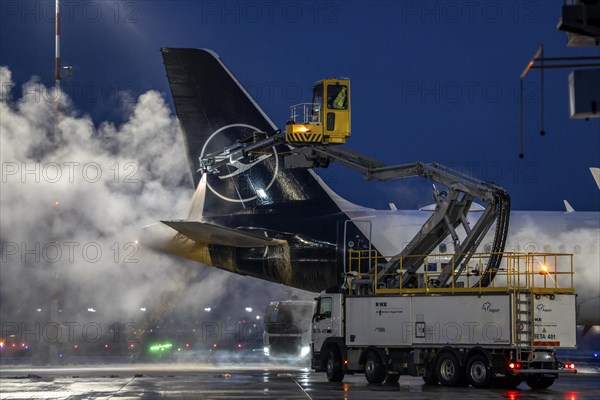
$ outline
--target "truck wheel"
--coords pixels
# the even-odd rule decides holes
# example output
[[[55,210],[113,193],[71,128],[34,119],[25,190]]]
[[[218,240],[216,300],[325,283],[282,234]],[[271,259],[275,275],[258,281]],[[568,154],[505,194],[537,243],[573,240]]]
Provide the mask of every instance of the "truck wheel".
[[[326,372],[328,381],[333,382],[341,382],[344,377],[344,372],[342,366],[341,357],[337,350],[330,350],[327,357],[326,362]]]
[[[455,355],[449,352],[445,352],[440,355],[436,364],[436,373],[438,381],[445,386],[456,386],[464,382],[464,372],[459,363]]]
[[[528,375],[525,380],[528,386],[533,389],[545,389],[549,387],[554,383],[555,377],[549,377],[538,375]]]
[[[488,361],[487,358],[480,354],[474,354],[469,360],[467,364],[466,372],[468,381],[473,387],[478,388],[490,388],[492,384],[493,373]]]
[[[367,355],[365,365],[365,374],[366,378],[369,383],[376,383],[378,384],[383,382],[386,375],[386,371],[380,356],[376,352],[370,351]]]

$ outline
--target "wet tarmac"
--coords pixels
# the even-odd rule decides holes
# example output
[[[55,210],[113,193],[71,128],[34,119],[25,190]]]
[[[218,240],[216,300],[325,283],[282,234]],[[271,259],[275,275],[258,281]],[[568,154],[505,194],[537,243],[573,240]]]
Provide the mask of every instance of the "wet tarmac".
[[[403,376],[397,385],[378,385],[368,384],[363,375],[347,375],[343,383],[329,383],[323,373],[317,373],[305,368],[280,368],[258,364],[233,367],[217,367],[206,365],[151,365],[51,368],[3,367],[0,371],[0,399],[162,399],[266,399],[421,399],[566,399],[571,400],[600,399],[600,374],[580,374],[561,377],[550,389],[535,391],[530,389],[523,383],[516,389],[499,389],[451,388],[425,385],[421,378]]]

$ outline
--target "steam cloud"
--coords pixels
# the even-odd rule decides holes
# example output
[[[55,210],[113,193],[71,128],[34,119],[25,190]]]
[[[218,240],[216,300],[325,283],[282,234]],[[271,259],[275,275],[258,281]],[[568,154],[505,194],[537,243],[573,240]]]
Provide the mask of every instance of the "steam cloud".
[[[147,308],[150,319],[159,320],[175,313],[181,318],[202,316],[206,306],[232,310],[245,307],[250,301],[254,307],[267,305],[269,301],[287,299],[291,291],[282,286],[213,269],[139,248],[136,243],[142,227],[162,219],[183,218],[193,192],[178,124],[159,92],[151,91],[141,95],[131,109],[128,120],[120,126],[107,122],[95,124],[90,117],[79,113],[63,92],[58,96],[34,78],[23,86],[20,98],[13,99],[14,86],[9,68],[0,67],[0,148],[2,171],[0,190],[0,240],[1,250],[0,289],[0,319],[2,323],[48,320],[50,300],[54,291],[60,292],[61,319],[102,322],[139,320],[140,308]],[[533,236],[537,243],[552,245],[551,251],[564,251],[558,247],[566,244],[566,252],[577,252],[576,244],[582,249],[575,259],[576,265],[592,265],[586,275],[576,273],[577,284],[585,289],[583,297],[598,289],[588,286],[598,282],[598,228],[554,235],[541,231],[533,225],[514,233],[509,243],[520,243],[523,249]],[[58,130],[58,147],[53,146],[55,98],[60,98],[61,108]],[[88,307],[98,311],[90,316]],[[307,293],[294,291],[300,298]],[[530,251],[546,251],[539,247]]]
[[[600,228],[600,220],[598,227],[580,228],[569,230],[565,226],[546,227],[537,225],[532,219],[518,228],[508,238],[506,250],[511,251],[552,253],[573,253],[574,285],[580,301],[587,301],[597,296],[598,290],[597,286],[600,281]],[[570,284],[565,279],[562,284]]]
[[[202,316],[205,307],[236,309],[247,305],[266,306],[270,300],[286,299],[289,294],[284,287],[207,268],[197,264],[155,253],[136,245],[142,227],[162,219],[183,218],[193,192],[184,148],[176,118],[171,113],[162,95],[155,91],[144,92],[132,107],[127,121],[120,126],[107,122],[95,125],[89,116],[79,114],[64,93],[58,95],[34,78],[23,86],[21,98],[12,99],[13,85],[9,68],[0,67],[0,138],[2,166],[0,236],[2,262],[0,286],[1,320],[16,322],[48,319],[50,300],[55,290],[60,293],[61,320],[130,321],[139,320],[141,308],[145,308],[152,318],[159,319],[177,312],[181,318]],[[56,148],[53,144],[55,101],[58,97],[61,103]],[[92,316],[87,309],[96,310]],[[262,314],[262,307],[255,312]]]

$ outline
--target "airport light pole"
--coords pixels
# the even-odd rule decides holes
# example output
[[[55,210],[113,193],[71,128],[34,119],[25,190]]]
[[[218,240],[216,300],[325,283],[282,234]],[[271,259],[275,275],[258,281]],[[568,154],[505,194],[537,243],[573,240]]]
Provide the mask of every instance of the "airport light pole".
[[[60,87],[61,76],[60,69],[60,0],[55,0],[56,11],[55,22],[55,98],[54,138],[53,136],[55,155],[59,145],[59,133],[58,129],[60,112],[60,100],[61,96]],[[52,289],[50,307],[50,323],[54,324],[58,324],[59,312],[59,273],[57,267],[51,265],[52,275]],[[58,229],[60,205],[59,201],[55,201],[53,205],[54,217],[53,215],[52,240],[58,241]],[[48,360],[50,365],[56,365],[58,358],[58,347],[56,341],[48,341]]]

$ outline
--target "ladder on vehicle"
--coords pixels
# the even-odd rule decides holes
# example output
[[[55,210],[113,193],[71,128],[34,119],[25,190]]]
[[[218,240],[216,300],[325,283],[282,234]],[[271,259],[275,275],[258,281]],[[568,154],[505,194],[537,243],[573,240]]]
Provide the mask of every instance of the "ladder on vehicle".
[[[533,346],[534,332],[534,324],[532,291],[527,289],[515,289],[513,293],[514,321],[514,341],[516,349],[517,360],[522,360],[522,348],[530,348]]]

